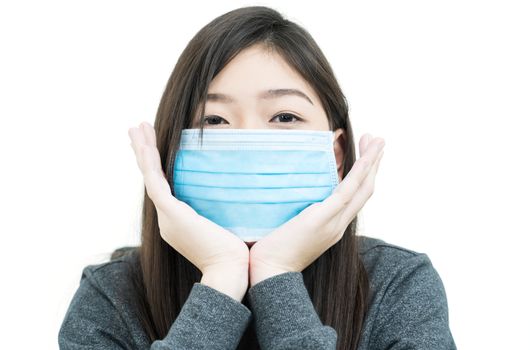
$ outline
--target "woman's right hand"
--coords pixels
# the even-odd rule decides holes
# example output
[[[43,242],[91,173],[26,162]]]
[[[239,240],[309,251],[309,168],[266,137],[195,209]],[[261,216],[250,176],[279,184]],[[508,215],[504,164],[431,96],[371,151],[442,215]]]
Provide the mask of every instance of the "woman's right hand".
[[[148,122],[142,122],[139,127],[131,127],[128,132],[138,165],[142,173],[147,193],[156,208],[161,237],[171,246],[192,263],[203,273],[201,283],[208,285],[241,301],[246,292],[248,283],[249,249],[243,240],[210,220],[200,215],[187,204],[173,196],[168,182],[162,169],[160,155],[157,147],[155,130]]]

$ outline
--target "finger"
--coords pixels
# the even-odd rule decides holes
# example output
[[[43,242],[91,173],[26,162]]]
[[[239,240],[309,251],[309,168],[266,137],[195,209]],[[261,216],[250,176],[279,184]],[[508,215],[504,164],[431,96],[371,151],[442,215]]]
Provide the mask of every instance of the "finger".
[[[145,146],[148,150],[145,155],[145,162],[146,170],[151,170],[157,172],[163,173],[161,162],[161,158],[157,146],[155,129],[151,125],[146,122],[144,122],[140,125],[143,138],[145,142]]]
[[[367,161],[372,160],[372,164],[363,164],[369,168],[363,169],[363,173],[370,173],[370,169],[372,169],[374,160],[373,159],[373,154],[378,151],[371,148],[371,153],[366,153],[370,151],[370,146],[374,147],[378,142],[382,142],[380,138],[373,143],[372,144],[373,138],[371,134],[364,134],[359,143],[360,159],[363,159],[356,165],[357,161],[355,161],[354,165],[348,174],[348,175],[352,174],[356,172],[357,167],[361,167],[361,163]],[[363,180],[359,178],[356,184],[349,185],[350,189],[349,195],[352,197],[356,190],[356,188],[360,187]],[[343,205],[343,210],[339,210],[330,220],[339,220],[337,219],[343,216],[344,209],[345,209]],[[342,200],[348,200],[347,199]]]
[[[342,198],[345,204],[349,202],[362,183],[363,179],[369,174],[370,170],[378,155],[379,151],[384,145],[384,141],[380,138],[376,138],[371,140],[366,151],[359,159],[355,161],[347,176],[335,187],[333,194],[335,194]]]
[[[176,198],[171,194],[171,190],[169,184],[166,179],[159,171],[150,170],[143,174],[146,190],[149,197],[153,202],[158,211],[161,211],[167,214],[171,212],[174,208],[176,200]]]
[[[138,165],[143,176],[146,190],[157,209],[167,212],[174,206],[174,202],[175,197],[171,194],[171,190],[164,173],[162,169],[160,155],[156,146],[156,139],[154,139],[154,129],[149,125],[144,125],[137,128],[133,128],[129,129],[129,135],[132,141],[132,145],[136,155]]]
[[[364,194],[369,198],[372,194],[374,190],[375,186],[374,187],[376,175],[378,171],[380,162],[384,154],[384,150],[381,150],[377,157],[377,158],[372,167],[369,174],[365,179],[359,189],[354,196],[361,195],[362,198]],[[347,206],[346,211],[349,209]]]
[[[354,164],[350,171],[343,181],[339,183],[330,196],[320,203],[316,203],[306,208],[304,217],[307,214],[315,224],[322,225],[337,217],[345,208],[351,200],[355,193],[362,183],[363,179],[367,176],[374,161],[377,156],[378,145],[381,143],[380,139],[375,139],[370,142],[369,147],[365,154],[358,160]]]
[[[152,125],[147,122],[143,122],[141,123],[142,131],[143,129],[145,139],[147,143],[155,147],[157,146],[156,141],[156,134],[154,129]]]
[[[131,144],[130,144],[135,154],[136,159],[137,161],[138,167],[142,170],[141,160],[140,153],[140,149],[144,143],[144,137],[140,129],[136,127],[135,127],[128,129],[128,133],[131,140]]]
[[[137,157],[142,165],[141,170],[143,171],[147,170],[146,165],[151,169],[156,169],[159,167],[157,161],[153,164],[147,162],[154,158],[152,157],[145,157],[145,155],[142,157],[143,150],[142,149],[149,146],[156,148],[156,139],[154,129],[150,125],[145,122],[142,122],[139,127],[129,128],[129,135],[132,141],[131,145],[133,148]]]
[[[340,223],[339,222],[340,227],[345,227],[356,217],[358,213],[368,200],[374,192],[375,182],[376,175],[379,167],[380,162],[384,153],[383,149],[378,155],[376,160],[371,169],[368,176],[367,176],[358,190],[355,194],[351,201],[342,212],[339,219]]]
[[[373,137],[370,133],[363,135],[363,137],[361,137],[359,144],[359,156],[361,157],[366,151],[370,141],[374,138]]]
[[[379,165],[384,153],[384,149],[382,150],[381,150],[376,161],[374,165],[375,169],[375,174],[376,174],[379,168]]]
[[[129,128],[129,136],[131,139],[131,141],[137,145],[144,144],[146,143],[145,137],[140,127],[133,127]]]
[[[141,152],[141,148],[148,143],[146,139],[145,134],[140,125],[139,127],[133,127],[129,129],[128,133],[131,140],[131,147],[133,148],[135,155],[136,156],[138,165],[141,171],[143,172],[142,167]]]

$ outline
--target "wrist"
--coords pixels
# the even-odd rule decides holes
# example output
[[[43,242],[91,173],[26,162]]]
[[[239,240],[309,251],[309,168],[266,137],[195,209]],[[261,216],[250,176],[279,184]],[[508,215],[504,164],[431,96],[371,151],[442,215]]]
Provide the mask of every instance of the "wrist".
[[[262,281],[275,276],[281,274],[285,273],[290,271],[288,271],[283,269],[263,268],[254,268],[254,270],[251,266],[250,273],[250,287],[252,287],[258,283]]]
[[[228,269],[226,270],[222,270],[208,271],[203,274],[200,283],[205,285],[227,295],[240,302],[241,302],[246,293],[249,281],[248,280],[248,269],[247,271],[239,269]]]

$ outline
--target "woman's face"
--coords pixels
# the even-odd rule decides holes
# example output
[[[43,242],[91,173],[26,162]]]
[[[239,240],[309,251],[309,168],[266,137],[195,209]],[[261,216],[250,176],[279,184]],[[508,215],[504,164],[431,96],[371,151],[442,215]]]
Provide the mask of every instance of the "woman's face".
[[[294,70],[287,63],[279,54],[266,50],[260,44],[244,49],[222,69],[209,84],[204,116],[205,121],[204,128],[227,129],[280,129],[329,130],[328,119],[319,99],[312,87]],[[342,178],[342,165],[344,150],[344,129],[337,129],[334,133],[334,148],[340,182]],[[193,120],[192,128],[199,128],[200,121],[198,113]],[[249,247],[254,243],[248,242]]]
[[[263,129],[284,129],[329,130],[328,119],[319,99],[314,90],[278,53],[269,51],[258,43],[243,50],[226,65],[209,84],[204,116],[205,121],[204,128]],[[335,155],[340,181],[342,178],[342,163],[344,151],[344,129],[337,129],[334,133],[334,145]],[[193,120],[192,128],[198,128],[200,119],[198,113]]]
[[[221,70],[209,85],[204,117],[205,121],[205,128],[268,129],[293,129],[330,130],[326,114],[316,93],[306,81],[294,70],[287,63],[279,54],[267,51],[259,44],[243,50]],[[198,127],[200,120],[196,114],[193,127]]]

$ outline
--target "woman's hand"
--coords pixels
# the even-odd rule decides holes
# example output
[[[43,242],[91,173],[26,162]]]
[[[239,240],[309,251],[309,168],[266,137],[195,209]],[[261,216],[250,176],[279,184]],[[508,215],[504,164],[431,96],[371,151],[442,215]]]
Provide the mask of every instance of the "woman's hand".
[[[380,160],[383,154],[384,140],[380,138],[372,139],[371,134],[365,134],[360,141],[360,158],[356,161],[348,174],[325,200],[311,205],[268,235],[256,242],[250,250],[250,286],[275,275],[292,271],[300,272],[341,239],[346,228],[371,196],[374,190],[374,182]]]
[[[223,283],[223,286],[217,289],[239,300],[245,295],[248,285],[249,251],[245,243],[238,237],[215,223],[200,215],[192,208],[172,195],[170,187],[161,166],[160,156],[156,142],[155,130],[150,124],[144,122],[138,127],[130,128],[128,132],[131,139],[131,144],[136,156],[137,163],[143,175],[145,185],[148,195],[155,205],[161,237],[171,246],[192,263],[203,273],[203,282],[217,284]],[[223,280],[218,276],[223,274]]]

